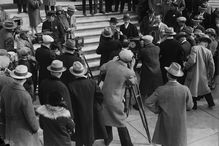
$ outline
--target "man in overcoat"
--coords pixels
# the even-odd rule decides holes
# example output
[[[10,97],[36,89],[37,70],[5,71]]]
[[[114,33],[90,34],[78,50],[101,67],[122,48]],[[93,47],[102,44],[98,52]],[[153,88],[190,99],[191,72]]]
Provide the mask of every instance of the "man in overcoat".
[[[70,96],[68,89],[64,83],[60,80],[61,77],[63,72],[67,70],[66,69],[63,65],[63,62],[58,60],[53,60],[51,64],[51,65],[48,66],[47,69],[50,73],[50,76],[46,79],[42,80],[39,87],[39,96],[40,104],[42,105],[49,104],[49,96],[52,92],[56,91],[60,93],[60,94],[63,98],[66,103],[67,103],[68,109],[72,116],[72,107],[71,103]]]
[[[47,35],[43,35],[42,38],[43,42],[40,48],[37,49],[36,52],[35,56],[39,66],[39,85],[40,83],[43,79],[49,78],[48,77],[50,76],[50,72],[47,69],[47,65],[48,67],[55,58],[55,53],[52,52],[50,48],[52,42],[54,42],[54,40],[51,36]]]
[[[64,48],[64,50],[63,48],[64,53],[57,57],[57,59],[62,61],[64,66],[66,67],[67,71],[62,73],[64,74],[61,76],[61,80],[67,85],[67,83],[75,79],[75,77],[68,71],[71,66],[72,66],[73,62],[78,61],[82,62],[80,63],[84,63],[84,62],[77,51],[76,44],[75,45],[75,40],[71,39],[68,39],[64,45],[63,44]]]
[[[28,72],[28,70],[26,66],[22,65],[18,65],[11,73],[10,71],[10,76],[14,79],[14,83],[7,86],[2,89],[0,96],[1,94],[0,109],[1,109],[0,116],[1,120],[4,124],[5,125],[4,130],[5,130],[4,135],[5,133],[4,138],[8,140],[10,145],[23,146],[41,146],[37,132],[39,128],[39,125],[35,115],[34,107],[33,106],[31,97],[28,92],[27,92],[23,86],[27,78],[31,77],[32,74]]]
[[[126,85],[132,85],[136,83],[136,77],[135,73],[133,69],[135,62],[133,58],[133,53],[129,50],[124,49],[119,53],[119,57],[106,63],[102,65],[100,69],[103,74],[104,72],[106,76],[104,82],[102,89],[104,95],[104,99],[103,103],[104,107],[103,110],[104,120],[106,128],[108,135],[108,139],[104,141],[106,145],[109,145],[110,143],[113,139],[112,127],[117,127],[121,143],[121,146],[133,146],[128,130],[125,124],[126,124],[126,115],[124,111],[124,100],[123,102]]]
[[[149,35],[147,35],[142,37],[143,41],[144,39],[144,47],[140,49],[140,58],[142,63],[140,77],[140,83],[139,88],[142,96],[144,100],[153,93],[155,89],[163,84],[162,76],[160,68],[160,64],[159,59],[160,48],[152,43],[153,39],[153,37]]]
[[[153,143],[162,145],[163,146],[187,146],[186,117],[186,110],[190,110],[193,106],[191,93],[187,87],[177,82],[177,78],[183,76],[183,71],[182,73],[181,66],[177,63],[173,62],[169,67],[164,67],[167,71],[168,82],[164,85],[159,87],[155,91],[146,101],[146,105],[149,109],[150,110],[156,114],[158,114],[158,118],[155,129],[152,141]]]
[[[103,95],[99,87],[94,80],[88,79],[86,75],[85,74],[87,73],[87,69],[83,64],[78,61],[75,61],[72,66],[69,70],[73,76],[77,79],[68,83],[68,88],[70,93],[72,105],[74,113],[75,129],[76,142],[76,146],[92,146],[93,143],[96,136],[94,126],[96,122],[94,118],[95,112],[94,114],[94,109],[98,110],[96,111],[100,113],[102,109]],[[102,139],[106,139],[106,131],[104,126],[103,123],[100,131],[96,132],[103,135]],[[101,124],[97,126],[101,127]],[[102,119],[102,117],[99,118]]]
[[[161,42],[159,46],[160,48],[160,62],[161,70],[164,84],[165,83],[168,81],[166,74],[166,70],[164,68],[165,66],[169,66],[172,62],[176,62],[180,64],[181,66],[183,63],[183,61],[184,55],[182,47],[177,40],[175,40],[173,36],[177,35],[176,34],[173,29],[174,28],[170,28],[172,27],[166,29],[164,35],[167,38],[162,42]]]
[[[193,99],[194,105],[193,109],[196,110],[197,108],[197,100],[201,98],[201,97],[205,97],[206,100],[208,104],[209,108],[211,108],[216,105],[215,104],[211,93],[211,90],[208,85],[209,81],[213,78],[215,70],[215,67],[212,52],[208,49],[207,48],[210,43],[211,43],[211,39],[206,35],[205,34],[201,36],[199,40],[199,44],[191,48],[191,52],[188,58],[188,61],[184,63],[184,67],[187,72],[186,80],[185,81],[185,85],[190,89]]]

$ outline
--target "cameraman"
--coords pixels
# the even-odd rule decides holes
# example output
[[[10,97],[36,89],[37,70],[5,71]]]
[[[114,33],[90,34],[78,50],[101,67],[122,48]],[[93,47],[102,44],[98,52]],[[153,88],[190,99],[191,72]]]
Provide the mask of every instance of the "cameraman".
[[[84,63],[83,59],[80,56],[78,48],[76,46],[76,41],[72,39],[68,39],[64,45],[63,45],[64,47],[63,52],[65,52],[61,55],[57,57],[57,59],[62,61],[64,66],[66,67],[67,71],[65,72],[63,72],[63,74],[61,78],[62,81],[67,85],[71,78],[75,79],[74,78],[70,72],[68,71],[69,69],[73,64],[73,62],[77,61],[81,61],[79,62]]]

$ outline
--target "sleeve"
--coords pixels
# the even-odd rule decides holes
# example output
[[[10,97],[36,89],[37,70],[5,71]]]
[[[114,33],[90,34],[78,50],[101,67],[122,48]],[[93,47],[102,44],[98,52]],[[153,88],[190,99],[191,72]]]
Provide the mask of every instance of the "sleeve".
[[[75,123],[74,123],[73,119],[69,118],[66,118],[67,121],[66,128],[72,132],[73,132],[75,127]]]
[[[107,66],[109,62],[108,62],[104,64],[100,67],[100,72],[103,74],[107,73],[106,72]]]
[[[160,95],[159,94],[158,89],[156,90],[155,91],[151,96],[146,99],[145,103],[148,109],[156,114],[157,114],[161,111],[160,110],[158,103],[158,99]]]
[[[42,130],[44,128],[43,123],[42,116],[40,114],[39,119],[39,124]]]
[[[186,87],[187,91],[186,105],[186,109],[189,110],[191,110],[193,106],[193,102],[192,97],[190,90]]]
[[[187,70],[189,70],[189,68],[193,66],[196,62],[196,57],[197,57],[196,53],[197,55],[196,50],[197,52],[196,47],[192,47],[191,50],[190,55],[188,57],[188,61],[184,64],[184,68]]]
[[[215,66],[212,53],[210,51],[209,56],[208,63],[207,68],[208,66],[208,71],[209,79],[212,79],[214,75],[215,71]]]
[[[68,88],[63,84],[64,87],[63,87],[62,91],[60,91],[62,96],[63,96],[64,99],[68,107],[68,111],[69,110],[72,117],[73,117],[72,105],[71,100],[70,94]]]
[[[100,104],[102,104],[103,100],[103,93],[102,93],[100,88],[95,81],[93,81],[95,85],[95,95],[94,96],[96,101]]]
[[[133,28],[134,32],[133,30],[134,34],[133,36],[136,37],[140,36],[139,35],[137,27],[133,24],[134,27]]]
[[[24,116],[31,129],[33,133],[36,133],[38,131],[39,127],[39,125],[36,118],[32,102],[30,95],[27,93],[24,94],[26,95],[20,95],[22,96],[26,96],[23,99],[22,108],[23,114],[24,112]]]

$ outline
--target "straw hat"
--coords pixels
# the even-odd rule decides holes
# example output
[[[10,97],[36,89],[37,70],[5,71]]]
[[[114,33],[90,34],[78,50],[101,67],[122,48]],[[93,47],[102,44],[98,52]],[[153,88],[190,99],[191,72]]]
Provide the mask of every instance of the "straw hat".
[[[29,71],[28,73],[28,69],[27,66],[23,65],[19,65],[15,68],[16,69],[10,72],[10,76],[15,79],[25,79],[31,77],[32,75]]]
[[[174,62],[172,63],[171,64],[169,67],[164,67],[167,72],[176,77],[182,77],[184,74],[182,70],[180,65],[178,63]]]
[[[72,67],[69,68],[70,73],[77,77],[86,77],[85,74],[87,73],[87,69],[81,62],[77,61],[75,61],[72,66]]]
[[[127,63],[132,61],[132,60],[134,56],[133,52],[130,50],[124,49],[120,51],[119,56],[120,60],[122,60],[122,61]]]
[[[51,64],[51,65],[48,66],[47,69],[48,70],[52,72],[62,72],[66,71],[66,69],[63,65],[63,62],[59,60],[53,60]]]

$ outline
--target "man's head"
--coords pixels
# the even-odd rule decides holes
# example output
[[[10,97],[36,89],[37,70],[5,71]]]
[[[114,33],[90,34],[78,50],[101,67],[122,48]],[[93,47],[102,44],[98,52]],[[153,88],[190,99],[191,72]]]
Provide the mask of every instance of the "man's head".
[[[14,79],[15,79],[16,82],[22,85],[25,83],[26,79],[31,77],[32,75],[29,71],[28,73],[28,69],[27,66],[23,65],[18,65],[14,70],[10,72],[10,76]]]
[[[74,14],[77,10],[75,6],[73,5],[69,5],[67,9],[67,11],[68,15],[73,16],[71,15],[75,15]]]
[[[75,52],[76,49],[77,51],[76,44],[75,40],[71,39],[69,39],[67,40],[66,41],[63,45],[64,47],[64,51],[67,53],[74,54]]]
[[[204,47],[208,48],[208,47],[211,42],[211,40],[209,36],[203,33],[199,36],[201,37],[198,39],[200,45],[204,46]]]
[[[186,21],[187,21],[185,17],[184,17],[181,16],[177,18],[177,22],[180,27],[185,26]]]
[[[63,62],[59,60],[53,60],[51,64],[51,65],[48,66],[47,69],[48,70],[50,71],[51,75],[56,77],[59,78],[62,76],[62,72],[66,71],[66,69],[63,65]]]
[[[177,79],[178,77],[182,77],[184,74],[181,68],[181,65],[177,64],[179,63],[174,62],[173,61],[169,67],[164,67],[167,72],[167,76],[169,80],[173,79]]]
[[[131,23],[130,22],[130,15],[128,13],[123,15],[123,20],[125,24]]]
[[[118,23],[118,22],[117,18],[113,17],[111,17],[109,23],[110,23],[110,27],[114,29],[116,29],[116,27]]]
[[[146,35],[142,37],[143,42],[144,40],[144,45],[147,45],[152,43],[154,38],[152,38],[154,37],[150,35]]]
[[[120,51],[119,56],[119,60],[120,60],[125,63],[130,63],[132,60],[134,56],[133,52],[130,50],[124,49]]]
[[[55,13],[57,12],[53,11],[48,11],[47,14],[47,18],[49,22],[53,22],[55,19]]]
[[[61,5],[57,5],[56,8],[56,14],[58,15],[62,14],[63,10],[62,6]]]
[[[155,23],[161,23],[162,22],[162,18],[161,14],[155,14],[154,20],[155,18]]]

